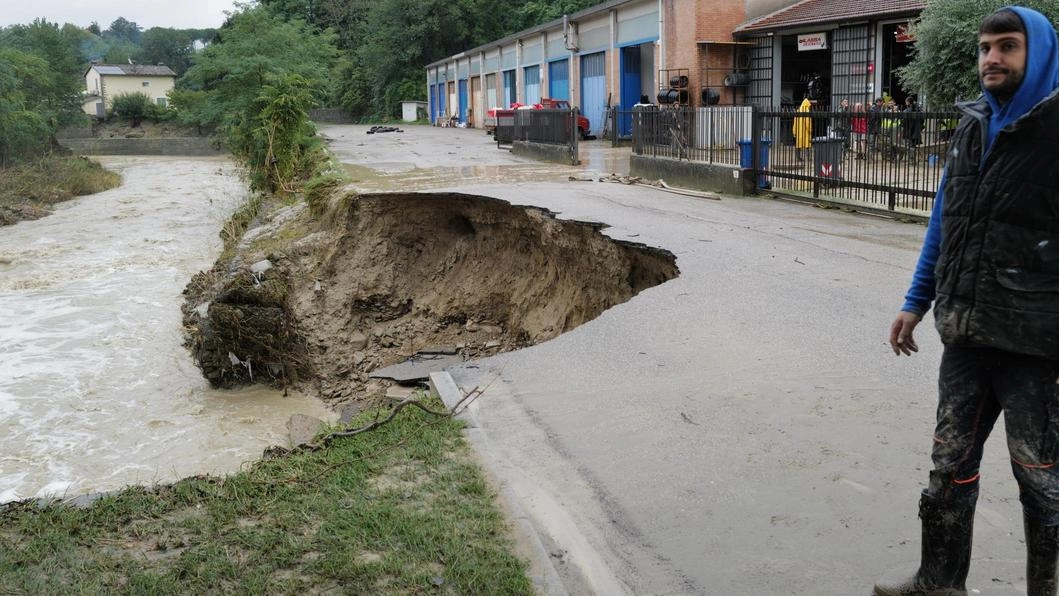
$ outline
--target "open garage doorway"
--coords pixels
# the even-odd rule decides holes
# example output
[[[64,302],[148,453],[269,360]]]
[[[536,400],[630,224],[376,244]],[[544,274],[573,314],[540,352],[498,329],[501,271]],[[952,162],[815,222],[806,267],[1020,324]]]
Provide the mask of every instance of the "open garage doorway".
[[[881,25],[882,31],[882,92],[892,98],[898,106],[904,106],[906,98],[914,92],[904,89],[897,74],[897,69],[911,63],[913,56],[914,37],[908,32],[909,22],[885,23]]]
[[[815,33],[786,35],[782,37],[781,80],[780,100],[782,109],[796,109],[805,97],[809,97],[814,102],[814,109],[824,110],[829,109],[832,60],[830,41],[830,32],[823,31]]]

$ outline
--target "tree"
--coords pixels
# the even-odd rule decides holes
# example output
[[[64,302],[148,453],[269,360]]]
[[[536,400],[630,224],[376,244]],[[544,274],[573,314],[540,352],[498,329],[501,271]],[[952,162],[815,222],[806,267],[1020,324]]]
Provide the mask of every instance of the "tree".
[[[921,90],[935,106],[947,105],[961,99],[971,99],[981,94],[977,71],[977,31],[982,18],[994,11],[1011,3],[1005,0],[929,0],[925,9],[913,24],[911,30],[916,39],[912,63],[897,70],[904,88]],[[1043,12],[1054,24],[1059,22],[1059,3],[1054,0],[1021,0],[1019,4]]]
[[[142,39],[142,46],[136,55],[137,61],[147,64],[164,64],[172,69],[178,77],[183,75],[191,65],[192,47],[193,39],[189,31],[169,28],[154,27],[144,32]]]
[[[290,191],[293,180],[307,175],[318,149],[314,149],[314,132],[306,110],[329,93],[328,81],[337,57],[333,33],[317,33],[301,19],[284,20],[263,6],[252,6],[232,15],[215,40],[193,59],[194,63],[182,79],[181,90],[170,95],[183,112],[180,117],[183,121],[222,133],[234,154],[242,158],[250,170],[255,188]]]
[[[108,29],[103,32],[102,37],[108,41],[115,43],[119,43],[123,42],[137,47],[140,43],[142,38],[142,28],[134,22],[129,21],[121,16],[111,23]]]
[[[26,96],[25,82],[46,79],[48,75],[48,63],[41,58],[12,48],[0,48],[0,168],[8,166],[17,161],[40,153],[46,146],[45,142],[52,130],[44,116],[39,112],[32,110]]]
[[[315,127],[309,117],[308,110],[317,105],[310,83],[298,74],[270,75],[251,107],[253,125],[245,127],[239,131],[246,134],[236,137],[236,150],[245,155],[252,166],[251,171],[256,175],[255,186],[274,192],[278,190],[292,192],[291,182],[309,177],[312,165],[311,161],[314,150],[319,148],[319,143],[315,138]]]
[[[233,14],[227,25],[218,32],[218,38],[193,59],[193,65],[181,80],[182,87],[207,91],[208,100],[201,103],[193,121],[206,128],[230,128],[247,113],[249,106],[260,93],[268,75],[298,74],[308,82],[316,97],[326,97],[329,77],[337,56],[333,34],[315,32],[300,18],[285,22],[265,8],[258,6]]]
[[[16,25],[0,31],[0,47],[8,47],[42,58],[49,67],[42,73],[31,70],[23,71],[25,76],[19,83],[26,98],[27,108],[39,114],[54,129],[78,122],[85,117],[81,111],[82,93],[84,89],[83,64],[79,57],[79,50],[84,32],[73,26],[59,27],[40,18],[29,25]]]

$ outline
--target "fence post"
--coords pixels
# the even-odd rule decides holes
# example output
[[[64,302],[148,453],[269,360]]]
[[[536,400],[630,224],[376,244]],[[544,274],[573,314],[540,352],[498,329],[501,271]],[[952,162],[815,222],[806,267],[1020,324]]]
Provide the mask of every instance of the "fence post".
[[[578,146],[580,134],[578,123],[580,112],[578,107],[571,107],[568,111],[569,118],[571,126],[570,128],[571,140],[570,145],[572,152],[571,160],[573,165],[580,165]]]
[[[751,188],[754,189],[754,194],[757,194],[758,182],[761,170],[763,166],[760,162],[761,139],[763,127],[763,117],[761,109],[755,104],[751,106],[752,113],[751,138],[751,169],[752,183]]]

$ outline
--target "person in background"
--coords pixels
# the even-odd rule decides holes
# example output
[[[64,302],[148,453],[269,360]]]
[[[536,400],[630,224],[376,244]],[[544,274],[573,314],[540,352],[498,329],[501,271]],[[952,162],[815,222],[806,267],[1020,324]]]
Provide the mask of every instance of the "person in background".
[[[852,115],[850,119],[851,141],[853,148],[856,153],[856,159],[861,160],[865,159],[867,132],[868,134],[868,119],[862,103],[858,102],[853,106]]]
[[[868,110],[869,114],[868,119],[868,141],[869,149],[874,150],[878,144],[878,138],[882,130],[882,120],[884,109],[884,98],[878,97]]]
[[[842,99],[836,114],[833,119],[832,128],[836,136],[843,139],[843,145],[846,150],[850,149],[850,134],[851,122],[850,105],[848,99]]]
[[[798,161],[804,161],[805,159],[803,152],[811,147],[812,129],[812,121],[808,114],[811,108],[811,101],[808,96],[805,96],[797,111],[798,113],[794,118],[792,129],[795,143],[795,156]]]
[[[923,122],[920,106],[916,102],[914,96],[910,95],[905,100],[904,111],[906,115],[903,125],[904,139],[909,147],[916,147],[920,145],[921,141]]]
[[[959,104],[964,114],[952,138],[946,167],[906,301],[890,328],[889,340],[894,353],[909,355],[919,350],[912,333],[933,302],[935,324],[944,345],[939,372],[939,399],[932,451],[933,468],[919,502],[922,542],[920,568],[902,584],[875,584],[875,596],[963,596],[971,559],[972,537],[984,445],[999,416],[1003,413],[1011,467],[1019,489],[1027,554],[1026,573],[1027,596],[1056,596],[1059,549],[1059,206],[1059,41],[1050,20],[1038,12],[1024,7],[1006,7],[987,16],[980,25],[978,39],[978,72],[983,95],[978,101]]]

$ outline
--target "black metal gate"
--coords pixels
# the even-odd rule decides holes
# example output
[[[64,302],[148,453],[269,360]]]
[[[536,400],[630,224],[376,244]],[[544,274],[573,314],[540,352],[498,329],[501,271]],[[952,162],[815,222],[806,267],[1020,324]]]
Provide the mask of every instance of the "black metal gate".
[[[890,211],[926,215],[931,211],[944,166],[949,138],[960,116],[954,112],[860,112],[814,111],[803,113],[787,111],[755,111],[753,167],[762,186],[778,193],[799,197],[825,198]],[[834,134],[849,129],[850,134]]]

